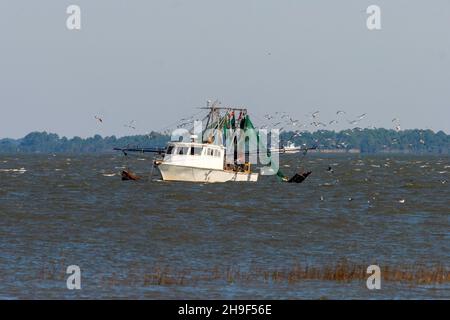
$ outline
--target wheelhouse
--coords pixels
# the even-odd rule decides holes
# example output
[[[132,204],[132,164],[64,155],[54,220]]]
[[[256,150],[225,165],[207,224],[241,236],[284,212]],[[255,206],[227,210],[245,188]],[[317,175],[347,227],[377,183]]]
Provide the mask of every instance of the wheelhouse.
[[[170,142],[167,147],[164,159],[164,162],[168,164],[172,164],[195,167],[201,167],[213,169],[223,169],[225,147],[212,144],[174,142]]]

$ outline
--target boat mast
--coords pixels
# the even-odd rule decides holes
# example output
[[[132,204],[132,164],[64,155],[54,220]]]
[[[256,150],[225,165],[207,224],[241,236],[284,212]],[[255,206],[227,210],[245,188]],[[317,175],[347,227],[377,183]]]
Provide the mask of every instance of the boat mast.
[[[202,143],[206,142],[204,138],[205,138],[204,135],[206,131],[210,126],[213,127],[216,123],[219,124],[221,120],[221,116],[220,111],[223,110],[231,111],[236,112],[240,112],[247,113],[247,109],[245,108],[220,107],[220,102],[217,100],[213,102],[210,100],[207,101],[207,105],[206,107],[202,107],[199,109],[205,109],[210,110],[207,116],[207,122],[205,128],[202,132],[202,138],[201,136]]]

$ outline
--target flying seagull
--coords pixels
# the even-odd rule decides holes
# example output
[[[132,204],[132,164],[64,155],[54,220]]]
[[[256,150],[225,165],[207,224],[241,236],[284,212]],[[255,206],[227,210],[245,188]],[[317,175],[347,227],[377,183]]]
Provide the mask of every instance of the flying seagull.
[[[125,124],[124,127],[127,127],[132,129],[136,129],[137,128],[133,125],[135,122],[135,120],[132,120],[128,123],[130,124]]]
[[[366,116],[366,113],[363,114],[357,117],[361,120]]]

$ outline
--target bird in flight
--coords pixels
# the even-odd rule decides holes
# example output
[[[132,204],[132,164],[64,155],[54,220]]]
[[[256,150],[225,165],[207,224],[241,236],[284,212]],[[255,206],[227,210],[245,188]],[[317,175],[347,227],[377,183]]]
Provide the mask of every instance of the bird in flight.
[[[361,120],[366,116],[366,113],[363,114],[357,117]]]
[[[131,120],[129,123],[124,125],[124,127],[127,127],[132,129],[136,129],[135,125],[134,127],[135,120]]]

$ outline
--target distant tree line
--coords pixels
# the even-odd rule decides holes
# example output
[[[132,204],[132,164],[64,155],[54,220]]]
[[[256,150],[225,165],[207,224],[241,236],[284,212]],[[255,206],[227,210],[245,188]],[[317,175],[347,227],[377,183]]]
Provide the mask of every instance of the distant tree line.
[[[450,136],[442,131],[436,133],[431,130],[423,130],[419,129],[398,131],[380,128],[374,129],[350,129],[337,132],[324,130],[313,132],[303,132],[297,133],[287,132],[281,134],[281,140],[294,142],[296,145],[311,146],[316,146],[320,149],[325,150],[342,150],[346,151],[353,150],[357,150],[362,153],[366,153],[371,154],[385,152],[418,153],[450,154]]]
[[[317,146],[319,150],[340,151],[344,152],[353,150],[369,154],[384,152],[424,153],[441,154],[450,154],[450,136],[441,131],[436,133],[430,130],[411,130],[397,131],[378,128],[376,129],[351,129],[338,132],[323,130],[312,132],[282,132],[280,141],[284,144],[291,142],[299,146],[313,147]],[[112,136],[103,138],[99,135],[85,139],[78,137],[68,138],[60,137],[56,134],[44,132],[33,132],[20,139],[0,139],[0,153],[80,153],[111,152],[114,147],[137,147],[164,146],[170,140],[169,136],[155,132],[145,135],[137,135],[118,138]]]
[[[114,147],[121,147],[164,146],[168,142],[170,137],[159,133],[153,132],[147,135],[142,135],[128,136],[117,138],[115,136],[103,137],[99,135],[87,138],[74,137],[70,139],[63,137],[59,137],[57,134],[44,132],[33,132],[20,139],[0,139],[0,153],[85,153],[108,152],[112,152]]]

